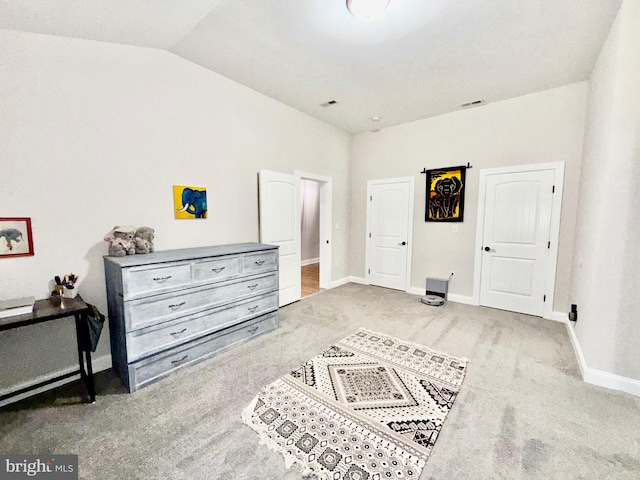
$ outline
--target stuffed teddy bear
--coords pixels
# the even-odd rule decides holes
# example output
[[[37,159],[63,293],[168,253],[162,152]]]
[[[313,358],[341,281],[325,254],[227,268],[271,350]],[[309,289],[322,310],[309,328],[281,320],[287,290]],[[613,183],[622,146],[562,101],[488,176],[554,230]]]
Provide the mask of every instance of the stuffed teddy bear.
[[[114,256],[119,256],[132,255],[136,253],[134,239],[136,229],[131,226],[115,226],[104,238],[104,240],[110,243],[109,248],[109,255]]]
[[[137,254],[143,254],[150,253],[154,251],[154,246],[153,242],[154,238],[154,229],[147,227],[139,227],[135,232],[134,240],[135,244],[135,250]]]

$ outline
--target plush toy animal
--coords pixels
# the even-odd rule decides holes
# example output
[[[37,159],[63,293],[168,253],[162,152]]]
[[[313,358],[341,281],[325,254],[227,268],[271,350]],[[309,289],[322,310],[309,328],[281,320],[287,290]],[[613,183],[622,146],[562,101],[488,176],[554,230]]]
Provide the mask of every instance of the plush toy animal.
[[[150,253],[154,251],[154,229],[147,227],[141,227],[136,230],[134,239],[135,245],[135,250],[137,254],[143,254]]]
[[[109,242],[109,255],[114,256],[119,256],[132,255],[136,253],[135,247],[134,236],[136,231],[135,227],[129,226],[115,226],[109,233],[105,235],[104,240]]]

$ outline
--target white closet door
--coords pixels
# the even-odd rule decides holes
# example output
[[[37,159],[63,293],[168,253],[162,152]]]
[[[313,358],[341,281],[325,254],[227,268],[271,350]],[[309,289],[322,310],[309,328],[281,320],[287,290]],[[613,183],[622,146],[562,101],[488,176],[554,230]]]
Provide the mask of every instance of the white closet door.
[[[549,253],[550,229],[554,179],[554,170],[540,170],[540,171],[509,173],[487,176],[486,185],[482,258],[482,269],[480,293],[480,305],[540,316],[543,314],[545,298],[545,277]]]
[[[388,180],[369,181],[369,207],[368,211],[370,231],[368,240],[369,261],[368,272],[369,284],[383,287],[401,290],[407,290],[407,274],[409,266],[410,238],[410,231],[412,192],[411,180],[402,179],[392,179]]]

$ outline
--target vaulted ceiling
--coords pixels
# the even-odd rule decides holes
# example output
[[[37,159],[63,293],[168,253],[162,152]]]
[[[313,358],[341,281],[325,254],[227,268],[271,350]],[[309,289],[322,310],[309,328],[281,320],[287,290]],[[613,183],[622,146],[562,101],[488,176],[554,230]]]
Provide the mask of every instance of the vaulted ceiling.
[[[181,56],[321,120],[354,134],[455,111],[460,104],[481,99],[493,102],[588,79],[622,0],[392,0],[384,16],[369,22],[359,21],[349,13],[343,0],[0,0],[0,28],[164,49]],[[333,99],[338,103],[325,108],[320,105]],[[371,117],[382,117],[376,123]]]

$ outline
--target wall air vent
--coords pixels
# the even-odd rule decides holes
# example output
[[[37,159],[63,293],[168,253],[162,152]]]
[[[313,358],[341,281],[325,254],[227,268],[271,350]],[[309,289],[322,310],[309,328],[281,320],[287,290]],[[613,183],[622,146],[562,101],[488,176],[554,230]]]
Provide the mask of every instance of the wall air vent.
[[[484,99],[481,99],[477,100],[465,103],[460,105],[460,107],[465,108],[473,107],[485,104],[486,103]]]
[[[336,100],[331,100],[320,104],[321,107],[325,108],[329,107],[338,103]]]

